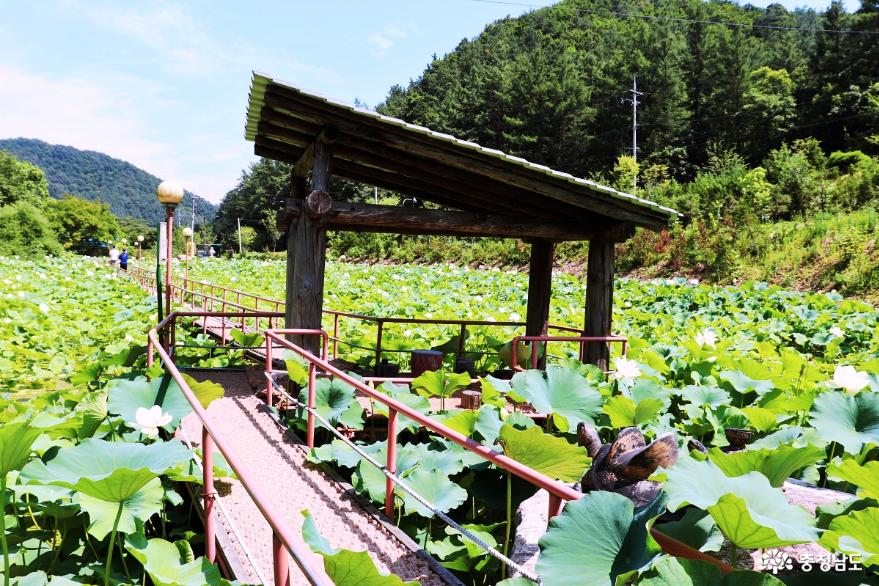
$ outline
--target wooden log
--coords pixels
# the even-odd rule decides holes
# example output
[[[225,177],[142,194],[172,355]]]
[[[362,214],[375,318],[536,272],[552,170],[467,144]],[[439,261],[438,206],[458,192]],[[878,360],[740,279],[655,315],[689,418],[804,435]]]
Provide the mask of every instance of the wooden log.
[[[433,371],[442,369],[443,353],[439,351],[429,350],[413,350],[411,353],[411,368],[413,377],[417,377],[427,371]]]
[[[296,235],[298,222],[288,223],[287,234],[286,279],[285,290],[285,326],[288,330],[294,327],[295,286],[294,285],[295,265]],[[291,199],[288,203],[288,206],[296,202],[301,202],[305,196],[306,182],[305,177],[293,175],[292,180],[292,188]],[[292,341],[292,336],[287,338]]]
[[[585,336],[611,336],[614,275],[614,243],[608,240],[597,238],[590,240],[588,253],[585,328]],[[609,346],[605,343],[587,343],[585,351],[585,358],[587,363],[594,364],[603,370],[607,370],[609,359]]]
[[[288,306],[292,305],[291,324],[293,328],[320,329],[321,325],[326,253],[326,234],[325,219],[320,213],[304,213],[299,215],[296,224],[293,268],[292,301],[288,290]],[[313,192],[328,192],[332,163],[332,145],[318,140],[313,143],[314,147],[312,175]],[[315,354],[319,354],[320,340],[317,336],[293,336],[293,342]],[[316,197],[318,207],[310,212],[318,211],[321,205],[319,201],[324,199],[319,193]],[[307,201],[302,204],[308,205]]]
[[[540,239],[532,241],[529,269],[529,279],[526,324],[526,335],[533,336],[545,334],[548,320],[551,300],[553,255],[554,247],[552,242]]]
[[[551,272],[552,246],[548,241],[586,240],[595,234],[588,226],[554,223],[522,217],[433,209],[408,208],[347,202],[333,202],[331,209],[325,212],[327,229],[388,233],[499,237],[505,238],[542,239],[549,248],[548,252]],[[301,204],[294,202],[285,212],[291,221],[301,215]],[[544,257],[548,251],[541,249]]]
[[[293,170],[296,175],[304,175],[313,168],[315,160],[315,144],[322,143],[326,145],[335,143],[337,132],[333,127],[329,126],[322,129],[320,133],[309,145],[296,162]],[[293,131],[287,131],[292,134]]]

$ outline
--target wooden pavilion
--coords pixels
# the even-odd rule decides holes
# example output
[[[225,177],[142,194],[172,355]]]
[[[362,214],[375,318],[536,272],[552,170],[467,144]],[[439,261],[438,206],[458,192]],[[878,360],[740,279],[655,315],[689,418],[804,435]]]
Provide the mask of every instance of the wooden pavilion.
[[[555,242],[589,240],[586,286],[585,336],[608,336],[611,332],[614,271],[614,244],[630,238],[637,227],[659,230],[678,214],[673,210],[620,191],[464,140],[323,97],[254,72],[250,93],[245,138],[254,142],[256,155],[292,164],[293,191],[279,221],[287,233],[286,327],[291,328],[321,328],[327,230],[518,238],[531,242],[526,335],[545,334],[550,308],[552,263]],[[332,174],[439,204],[447,209],[420,209],[334,201],[328,191]],[[604,344],[589,344],[585,359],[606,368],[609,348]],[[306,194],[306,176],[311,172],[311,191]]]

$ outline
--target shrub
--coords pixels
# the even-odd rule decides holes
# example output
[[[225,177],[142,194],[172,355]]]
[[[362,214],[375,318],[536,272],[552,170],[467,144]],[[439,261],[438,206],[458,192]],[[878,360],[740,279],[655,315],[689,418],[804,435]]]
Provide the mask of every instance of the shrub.
[[[62,253],[62,248],[57,239],[50,223],[39,209],[26,202],[19,202],[14,204],[0,207],[0,256],[12,256],[33,257],[45,255],[56,255]]]

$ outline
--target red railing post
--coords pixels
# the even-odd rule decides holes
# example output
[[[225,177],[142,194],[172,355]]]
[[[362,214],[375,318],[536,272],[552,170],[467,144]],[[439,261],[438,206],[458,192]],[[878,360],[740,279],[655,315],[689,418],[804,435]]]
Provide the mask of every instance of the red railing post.
[[[278,537],[273,531],[272,548],[273,554],[274,582],[275,586],[287,586],[289,582],[289,564],[288,553],[284,545]]]
[[[214,520],[212,514],[215,497],[214,481],[213,476],[213,441],[206,427],[202,426],[202,457],[203,479],[203,495],[205,539],[205,554],[207,558],[211,563],[215,562],[216,556],[216,546]]]
[[[267,333],[265,337],[266,343],[265,355],[266,357],[266,404],[271,407],[272,404],[272,381],[271,377],[272,369],[272,342],[269,334]]]
[[[147,367],[150,368],[153,366],[154,360],[154,350],[152,340],[148,338],[147,351]]]
[[[339,313],[334,313],[333,338],[333,357],[334,359],[338,358],[338,346],[339,324]]]
[[[550,492],[549,495],[548,520],[556,516],[561,514],[564,502],[562,498]]]
[[[307,445],[309,449],[314,448],[314,443],[315,421],[313,410],[315,409],[316,401],[315,399],[316,393],[315,385],[316,381],[316,366],[314,362],[309,362],[308,402],[307,429]]]
[[[386,468],[389,473],[396,474],[397,431],[397,411],[390,407],[388,414],[387,445],[387,453]],[[395,505],[394,492],[394,482],[390,477],[386,477],[385,498],[385,514],[389,521],[393,519]]]

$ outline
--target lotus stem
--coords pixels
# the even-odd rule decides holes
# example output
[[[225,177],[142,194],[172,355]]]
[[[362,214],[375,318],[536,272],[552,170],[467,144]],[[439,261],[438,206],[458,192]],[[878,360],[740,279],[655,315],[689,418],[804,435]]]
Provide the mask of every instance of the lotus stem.
[[[738,552],[738,548],[736,544],[730,541],[729,559],[730,557],[730,564],[734,569],[738,566],[736,564]]]
[[[0,474],[0,545],[2,545],[4,576],[4,586],[9,586],[10,582],[9,569],[10,567],[8,545],[6,535],[5,514],[6,502],[6,479],[5,474]]]
[[[120,502],[114,522],[108,546],[107,558],[105,567],[104,586],[110,586],[110,572],[112,560],[114,543],[116,540],[117,529],[121,516],[124,504],[123,502]]]
[[[511,509],[512,499],[512,474],[508,471],[506,475],[506,518],[505,533],[503,549],[504,556],[508,555],[509,542],[510,538],[512,513]],[[506,579],[507,569],[506,564],[502,564],[502,580]]]

